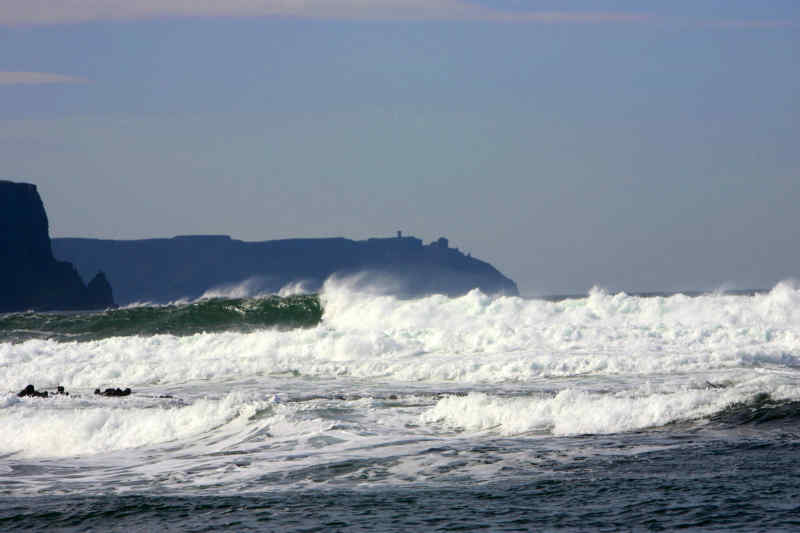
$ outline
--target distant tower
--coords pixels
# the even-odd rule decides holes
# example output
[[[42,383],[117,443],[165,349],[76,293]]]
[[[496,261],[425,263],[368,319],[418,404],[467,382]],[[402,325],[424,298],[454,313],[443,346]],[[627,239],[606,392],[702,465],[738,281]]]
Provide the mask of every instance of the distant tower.
[[[397,238],[400,239],[402,238],[402,232],[403,231],[399,230],[397,232]]]

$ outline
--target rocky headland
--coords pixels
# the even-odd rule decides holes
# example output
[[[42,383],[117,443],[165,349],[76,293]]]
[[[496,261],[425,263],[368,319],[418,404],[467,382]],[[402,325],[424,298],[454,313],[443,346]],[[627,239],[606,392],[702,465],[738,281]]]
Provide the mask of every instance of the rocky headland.
[[[419,238],[398,235],[394,237],[356,241],[344,238],[294,239],[248,242],[233,239],[228,236],[182,236],[171,238],[135,240],[116,240],[73,238],[60,238],[52,240],[55,256],[72,262],[83,275],[103,268],[114,281],[114,293],[118,303],[145,302],[166,303],[184,298],[195,299],[211,289],[229,287],[246,282],[252,290],[259,292],[275,292],[292,283],[302,283],[305,290],[316,291],[329,277],[358,275],[359,284],[382,287],[386,292],[400,296],[417,296],[429,294],[461,295],[476,287],[488,294],[518,295],[517,285],[489,264],[451,247],[443,237],[426,245]]]
[[[48,221],[43,202],[35,185],[4,180],[0,180],[0,312],[8,312],[32,310],[79,310],[105,308],[114,305],[111,286],[103,273],[95,269],[92,274],[97,273],[87,287],[71,262],[55,260],[52,252]]]

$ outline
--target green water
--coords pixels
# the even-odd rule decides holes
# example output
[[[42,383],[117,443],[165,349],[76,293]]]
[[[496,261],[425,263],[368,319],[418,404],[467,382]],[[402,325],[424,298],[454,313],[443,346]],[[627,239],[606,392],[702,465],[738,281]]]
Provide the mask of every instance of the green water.
[[[41,313],[31,312],[0,315],[0,342],[20,342],[31,339],[51,339],[59,341],[76,341],[96,340],[109,337],[138,335],[143,336],[158,334],[189,335],[202,332],[245,331],[274,327],[285,329],[314,326],[320,322],[322,315],[322,307],[318,295],[301,295],[285,297],[274,296],[250,299],[206,299],[190,303],[159,306],[142,306],[93,312],[67,313]]]

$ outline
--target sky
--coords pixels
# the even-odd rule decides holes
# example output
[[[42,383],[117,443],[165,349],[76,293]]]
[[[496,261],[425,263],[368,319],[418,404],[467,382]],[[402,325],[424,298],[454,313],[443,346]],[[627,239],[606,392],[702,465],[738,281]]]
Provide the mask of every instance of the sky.
[[[524,296],[583,293],[594,286],[627,292],[764,288],[800,275],[800,3],[795,0],[556,1],[552,0],[136,0],[1,0],[0,5],[0,178],[36,183],[45,202],[52,236],[127,239],[194,234],[225,234],[244,240],[337,236],[359,239],[402,232],[430,241],[445,235],[453,246],[489,262],[517,282]]]

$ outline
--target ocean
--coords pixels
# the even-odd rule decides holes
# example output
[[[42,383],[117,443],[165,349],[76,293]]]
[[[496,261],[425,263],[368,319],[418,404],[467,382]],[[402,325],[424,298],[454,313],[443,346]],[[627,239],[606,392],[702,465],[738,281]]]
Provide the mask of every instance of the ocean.
[[[475,290],[461,297],[397,298],[331,281],[316,295],[223,295],[167,305],[140,304],[96,313],[25,313],[0,315],[0,531],[438,531],[797,530],[800,526],[800,287],[787,281],[763,293],[631,295],[594,289],[586,296],[550,299],[487,296]],[[18,397],[29,383],[49,397]],[[106,388],[132,389],[129,396],[105,396]]]

